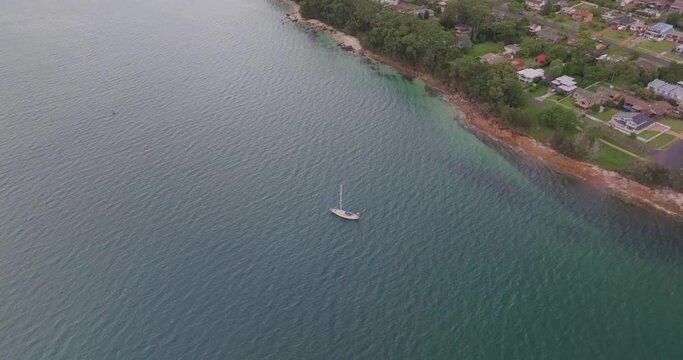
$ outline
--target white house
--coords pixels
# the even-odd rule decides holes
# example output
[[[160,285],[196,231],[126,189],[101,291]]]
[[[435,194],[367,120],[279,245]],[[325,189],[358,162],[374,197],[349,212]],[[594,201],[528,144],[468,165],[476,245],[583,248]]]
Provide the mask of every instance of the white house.
[[[540,79],[544,78],[544,69],[539,69],[527,68],[517,72],[517,74],[518,80],[524,83],[531,83],[536,79]]]
[[[577,88],[576,83],[574,78],[564,75],[551,81],[551,87],[557,91],[560,91],[566,94],[571,95]]]
[[[640,113],[630,112],[620,112],[612,116],[610,123],[618,130],[626,134],[630,134],[634,133],[638,134],[647,128],[651,124],[655,121]]]
[[[533,10],[538,11],[540,11],[546,3],[546,0],[526,0],[525,3],[527,6]]]
[[[388,5],[393,6],[398,5],[398,0],[379,0],[379,2],[383,5]]]
[[[507,55],[513,55],[517,53],[520,49],[520,46],[517,44],[510,44],[504,46],[504,53]]]
[[[683,104],[683,87],[679,84],[673,85],[659,79],[656,79],[647,84],[647,88],[652,91],[656,94],[663,97],[674,101],[680,105]]]
[[[657,41],[661,41],[665,39],[668,33],[674,29],[673,25],[659,22],[649,27],[646,31],[644,35],[646,38]]]

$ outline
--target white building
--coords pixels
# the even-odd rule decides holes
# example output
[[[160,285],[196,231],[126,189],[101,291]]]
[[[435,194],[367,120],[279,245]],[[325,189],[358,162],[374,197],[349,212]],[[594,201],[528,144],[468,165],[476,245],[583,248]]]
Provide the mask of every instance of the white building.
[[[546,0],[526,0],[525,3],[527,6],[533,10],[538,11],[540,11],[546,3]]]
[[[624,133],[629,134],[634,133],[638,134],[647,128],[654,121],[646,116],[639,113],[631,112],[621,112],[612,116],[610,123],[618,130]]]
[[[385,5],[389,5],[393,6],[398,5],[398,0],[379,0],[380,4]]]
[[[536,79],[543,79],[544,77],[544,69],[539,69],[527,68],[517,72],[517,74],[518,80],[524,83],[531,83]]]
[[[576,83],[574,78],[564,75],[554,79],[551,83],[551,87],[557,91],[560,91],[570,96],[577,88]]]
[[[646,31],[644,35],[646,38],[657,41],[661,41],[664,40],[669,32],[673,31],[674,27],[670,24],[664,23],[659,22],[649,27]]]
[[[683,87],[679,84],[673,85],[659,79],[656,79],[647,84],[647,88],[652,91],[656,94],[663,97],[674,101],[680,105],[683,104]]]

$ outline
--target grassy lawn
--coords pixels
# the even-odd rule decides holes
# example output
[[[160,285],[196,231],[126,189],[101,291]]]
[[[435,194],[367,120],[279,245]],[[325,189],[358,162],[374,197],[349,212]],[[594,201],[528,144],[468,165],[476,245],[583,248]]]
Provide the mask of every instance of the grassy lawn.
[[[645,157],[648,156],[640,150],[634,148],[620,141],[604,136],[602,138],[606,141],[619,147],[629,151],[637,155]],[[619,138],[624,136],[623,134],[615,130],[607,129],[603,129],[603,131],[606,131],[613,136]]]
[[[531,96],[536,97],[538,97],[544,95],[548,92],[548,87],[546,86],[538,86],[530,88],[529,92]]]
[[[579,108],[574,105],[574,99],[571,97],[567,97],[567,98],[559,102],[561,104],[565,107],[570,109],[576,112],[579,112],[580,110]]]
[[[618,112],[618,110],[617,109],[609,108],[604,108],[603,112],[596,113],[592,113],[590,114],[598,118],[603,121],[607,122],[611,120],[612,116]]]
[[[663,118],[659,120],[659,122],[670,127],[671,127],[672,131],[677,132],[683,132],[683,120],[668,118]]]
[[[662,41],[658,42],[649,40],[650,41],[644,41],[635,46],[638,49],[648,51],[652,53],[658,54],[664,52],[669,52],[674,48],[674,43],[670,41]]]
[[[554,130],[540,125],[538,121],[540,117],[540,114],[545,110],[540,105],[536,104],[529,100],[528,99],[523,108],[529,115],[533,121],[533,127],[527,132],[530,136],[540,141],[544,141],[554,134]]]
[[[650,139],[656,136],[656,135],[660,133],[656,131],[647,130],[640,133],[639,136],[640,137],[644,139]]]
[[[503,51],[503,47],[501,44],[492,42],[483,42],[485,43],[476,44],[468,51],[467,55],[474,57],[479,57],[488,53],[498,53]]]
[[[647,143],[646,144],[647,147],[653,149],[658,149],[668,144],[674,140],[675,138],[674,136],[667,134],[662,134],[653,140]]]
[[[630,33],[626,31],[613,30],[609,30],[602,34],[601,37],[607,40],[609,40],[617,43],[622,41],[629,37]]]
[[[602,144],[598,158],[596,159],[596,163],[603,168],[614,171],[620,171],[626,168],[634,159],[633,157],[622,152],[607,145]]]

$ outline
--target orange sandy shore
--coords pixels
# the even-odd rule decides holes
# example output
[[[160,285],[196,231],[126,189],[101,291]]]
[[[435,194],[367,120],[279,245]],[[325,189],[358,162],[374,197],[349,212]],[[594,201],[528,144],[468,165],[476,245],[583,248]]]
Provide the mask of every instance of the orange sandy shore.
[[[290,7],[289,18],[318,30],[329,32],[332,36],[341,46],[381,64],[387,65],[404,75],[411,78],[419,78],[429,86],[436,89],[445,94],[448,101],[464,114],[469,128],[479,136],[484,136],[521,150],[530,157],[538,159],[551,168],[563,174],[586,182],[600,189],[613,194],[631,204],[653,208],[664,212],[679,220],[683,220],[683,194],[664,188],[651,188],[628,179],[617,173],[606,170],[594,165],[569,158],[556,152],[549,147],[531,138],[517,133],[500,125],[485,112],[475,104],[465,99],[456,91],[443,82],[391,58],[370,52],[361,48],[358,39],[338,31],[327,25],[315,20],[305,20],[300,15],[298,5],[290,0],[281,0]]]

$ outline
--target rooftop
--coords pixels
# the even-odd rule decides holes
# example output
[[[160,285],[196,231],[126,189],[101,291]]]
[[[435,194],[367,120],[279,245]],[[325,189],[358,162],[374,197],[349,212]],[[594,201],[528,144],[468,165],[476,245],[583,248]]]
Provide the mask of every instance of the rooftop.
[[[668,31],[672,29],[673,29],[673,25],[665,23],[660,22],[651,26],[649,29],[653,31],[662,32]]]

